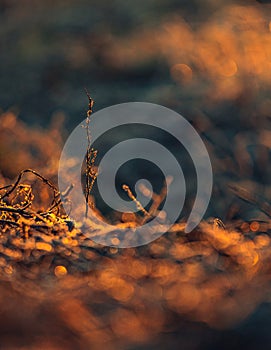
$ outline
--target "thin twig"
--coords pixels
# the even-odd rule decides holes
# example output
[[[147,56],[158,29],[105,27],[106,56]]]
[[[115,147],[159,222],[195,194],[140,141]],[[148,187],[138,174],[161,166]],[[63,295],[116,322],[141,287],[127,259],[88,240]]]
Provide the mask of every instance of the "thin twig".
[[[16,208],[8,206],[0,206],[0,211],[7,212],[15,213],[28,218],[30,217],[39,219],[41,221],[46,223],[46,220],[39,214],[33,211],[26,211],[22,209],[18,208]]]
[[[124,184],[122,187],[123,189],[127,194],[130,199],[135,203],[138,210],[142,211],[145,216],[150,217],[151,217],[150,213],[148,212],[136,198],[132,192],[128,185]]]
[[[16,181],[12,186],[10,190],[6,191],[6,193],[2,196],[0,197],[3,198],[9,196],[16,188],[21,180],[22,176],[26,173],[31,173],[38,177],[39,178],[50,187],[52,188],[55,194],[58,194],[59,192],[55,186],[55,185],[50,182],[50,181],[40,174],[35,171],[36,170],[28,169],[24,169],[26,170],[22,170],[18,176]]]

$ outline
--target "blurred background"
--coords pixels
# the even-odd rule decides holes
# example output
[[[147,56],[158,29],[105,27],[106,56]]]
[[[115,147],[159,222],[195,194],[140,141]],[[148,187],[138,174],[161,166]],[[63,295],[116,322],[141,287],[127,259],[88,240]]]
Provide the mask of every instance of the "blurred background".
[[[13,114],[1,122],[0,160],[2,172],[5,177],[14,178],[23,167],[35,167],[45,171],[56,172],[52,164],[56,165],[61,146],[72,129],[85,118],[87,103],[84,87],[88,88],[95,102],[94,111],[118,103],[133,101],[146,101],[160,104],[179,112],[195,126],[209,150],[214,172],[214,199],[220,198],[208,212],[206,216],[218,216],[225,220],[240,215],[241,209],[229,211],[234,197],[228,189],[228,183],[233,182],[270,199],[271,170],[269,165],[271,140],[270,113],[271,103],[270,93],[271,81],[271,9],[268,2],[246,1],[198,0],[188,1],[160,0],[141,2],[115,0],[109,3],[105,1],[39,1],[23,0],[19,2],[0,0],[0,92],[0,106],[3,112]],[[260,214],[256,209],[245,206],[243,217],[248,220]],[[14,127],[14,119],[31,129],[32,136],[23,137],[22,127]],[[51,136],[51,147],[46,147],[43,129]],[[101,154],[103,145],[110,143],[104,140],[98,147]],[[106,138],[114,142],[121,135],[117,135]],[[34,137],[33,129],[41,132]],[[49,130],[53,124],[55,129],[51,134]]]
[[[106,338],[108,348],[145,349],[179,349],[181,343],[184,349],[268,348],[270,341],[270,226],[271,170],[270,163],[271,129],[271,5],[268,1],[244,0],[169,0],[127,1],[57,0],[40,1],[30,0],[0,0],[0,180],[4,185],[10,183],[22,169],[29,167],[56,181],[59,155],[69,132],[85,118],[88,102],[84,90],[86,86],[95,101],[94,111],[118,103],[136,101],[157,103],[177,111],[192,123],[201,136],[209,152],[214,172],[213,196],[205,218],[220,217],[230,230],[238,222],[238,230],[230,233],[219,228],[215,231],[208,226],[191,237],[179,236],[175,233],[139,251],[127,251],[119,258],[118,252],[88,251],[78,268],[80,249],[65,260],[67,269],[72,265],[78,277],[69,276],[51,289],[51,279],[46,280],[40,289],[22,280],[6,289],[11,277],[1,280],[1,310],[3,317],[0,349],[79,349],[102,348],[101,342]],[[128,129],[117,134],[111,134],[96,147],[102,153],[113,143],[129,136]],[[241,200],[228,188],[229,183],[246,189],[250,204]],[[130,173],[134,182],[141,177],[140,167],[134,165],[123,175],[122,182]],[[56,342],[48,340],[46,330],[50,325],[54,325]],[[174,148],[175,144],[164,135],[152,135]],[[0,259],[0,266],[6,269],[6,262],[12,263],[12,253],[10,258]],[[182,215],[186,216],[193,201],[191,196]],[[94,264],[97,271],[85,279],[83,272],[92,271]],[[191,194],[195,194],[195,183],[192,178]],[[44,259],[45,271],[52,262]],[[35,302],[27,297],[30,288]],[[26,340],[21,347],[21,334]],[[187,160],[187,173],[191,166]],[[136,136],[140,129],[131,132]],[[4,247],[11,243],[4,240]],[[40,270],[34,266],[33,273]]]
[[[87,87],[96,101],[95,110],[114,104],[129,101],[146,101],[158,103],[174,108],[190,117],[200,110],[223,126],[232,125],[232,119],[251,125],[253,112],[259,117],[267,113],[270,78],[270,6],[250,0],[245,1],[199,0],[188,1],[162,0],[140,2],[114,0],[110,1],[61,1],[1,0],[0,5],[1,28],[0,32],[1,88],[0,105],[2,109],[17,108],[20,118],[32,124],[47,125],[53,114],[58,111],[66,113],[68,127],[72,128],[84,115],[85,97],[83,86]]]

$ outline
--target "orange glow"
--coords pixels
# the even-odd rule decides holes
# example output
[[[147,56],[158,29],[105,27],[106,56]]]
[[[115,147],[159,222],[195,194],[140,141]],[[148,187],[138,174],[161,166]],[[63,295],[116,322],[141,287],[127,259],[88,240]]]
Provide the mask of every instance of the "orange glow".
[[[130,272],[131,270],[131,276],[136,279],[141,278],[147,275],[148,273],[148,269],[146,263],[142,262],[144,261],[137,260],[133,260],[135,261],[131,261],[131,267]]]
[[[13,274],[14,271],[12,266],[9,265],[4,268],[5,273],[9,275]]]
[[[71,245],[72,241],[72,238],[70,237],[63,237],[62,239],[62,243],[65,245]]]
[[[112,296],[115,300],[117,300],[121,302],[126,302],[133,296],[134,292],[134,288],[131,284],[120,278],[116,278],[110,289],[108,290],[108,294]]]
[[[260,226],[259,222],[255,221],[253,221],[250,225],[250,230],[254,232],[255,232],[259,231],[260,227]]]
[[[270,22],[265,21],[264,9],[253,6],[230,5],[222,8],[209,18],[208,22],[203,22],[195,30],[181,17],[175,16],[161,25],[159,29],[139,32],[133,36],[113,44],[108,54],[114,64],[121,66],[133,61],[133,56],[139,58],[133,53],[136,46],[138,52],[144,52],[144,59],[161,56],[165,59],[169,67],[172,79],[179,84],[187,84],[192,82],[199,85],[203,82],[210,82],[210,87],[206,90],[206,94],[210,100],[236,99],[248,85],[248,80],[252,79],[261,86],[263,84],[270,86],[271,76],[271,49]],[[256,93],[258,88],[256,83],[252,89]],[[144,51],[147,46],[148,50]]]
[[[147,330],[142,324],[138,316],[134,313],[130,311],[124,310],[120,310],[118,311],[112,315],[111,320],[111,326],[113,330],[114,333],[119,337],[127,338],[130,339],[138,341],[142,340],[147,339],[148,335]]]
[[[192,79],[193,74],[192,70],[188,65],[184,64],[176,64],[172,66],[170,70],[172,78],[176,81],[176,82],[186,84],[184,83],[189,83]]]
[[[196,309],[196,308],[200,302],[201,298],[200,297],[200,293],[198,288],[192,284],[183,283],[182,285],[181,283],[177,285],[172,285],[166,292],[165,297],[170,308],[175,311],[176,310],[179,312],[185,312],[183,313],[190,312]]]
[[[111,254],[117,254],[118,252],[118,248],[110,247],[109,249]]]
[[[151,246],[151,251],[153,254],[160,255],[164,253],[166,249],[165,245],[164,244],[160,244],[156,243]]]
[[[67,275],[67,270],[64,266],[60,265],[58,266],[56,266],[54,270],[55,276],[60,277]]]
[[[266,247],[269,245],[270,245],[270,239],[268,235],[264,234],[263,235],[257,236],[255,237],[254,241],[257,248],[261,248]]]
[[[119,245],[120,242],[118,238],[115,237],[111,239],[111,243],[114,245]]]
[[[222,62],[219,68],[219,73],[224,76],[226,77],[230,77],[236,74],[238,69],[237,66],[236,62],[234,60],[230,60],[228,61]]]
[[[117,247],[120,243],[115,233],[124,230],[120,239],[132,241],[133,236],[126,234],[124,228],[134,228],[149,217],[136,213],[117,213],[116,219],[121,221],[107,230],[102,222],[91,218],[74,223],[56,207],[52,209],[56,214],[45,212],[52,202],[52,191],[37,180],[33,185],[33,193],[38,201],[27,207],[23,203],[32,193],[32,187],[21,182],[19,206],[12,197],[0,199],[3,204],[25,207],[26,212],[35,211],[37,215],[30,220],[28,214],[17,220],[17,214],[11,212],[9,217],[16,222],[6,226],[8,214],[1,210],[0,261],[0,305],[3,322],[3,333],[10,326],[29,348],[42,348],[43,339],[50,335],[64,344],[54,348],[111,349],[153,348],[166,335],[169,347],[177,348],[183,335],[188,348],[195,349],[200,346],[201,338],[193,340],[186,331],[192,325],[193,333],[205,336],[217,328],[231,328],[255,313],[259,305],[270,304],[271,258],[271,219],[257,212],[269,213],[271,192],[266,165],[271,147],[271,97],[267,94],[271,89],[271,24],[263,6],[238,6],[230,4],[208,14],[208,21],[200,21],[190,26],[181,16],[169,15],[159,19],[159,25],[128,32],[104,42],[102,37],[87,38],[92,34],[83,32],[85,40],[72,48],[67,58],[73,67],[83,67],[86,58],[90,59],[90,71],[98,65],[105,66],[103,78],[110,79],[109,90],[116,77],[117,98],[130,80],[136,82],[131,91],[182,111],[187,112],[210,152],[215,177],[213,199],[205,218],[192,232],[185,232],[188,209],[193,206],[194,196],[190,196],[190,178],[188,172],[188,192],[180,222],[175,224],[162,236],[144,246],[122,249]],[[50,179],[55,177],[62,141],[58,129],[43,133],[27,127],[14,113],[8,112],[0,115],[0,164],[9,164],[7,169],[14,178],[18,169],[32,164]],[[248,191],[248,197],[229,194],[228,183],[229,178]],[[140,191],[155,204],[162,197],[140,184]],[[161,230],[167,217],[160,204],[153,213],[159,215],[161,223],[153,229]],[[36,335],[37,345],[29,346],[24,334],[26,329]],[[101,246],[92,239],[96,234],[106,238],[108,246]],[[61,88],[54,98],[70,96],[69,90]],[[3,171],[0,175],[1,186],[9,185]],[[77,167],[78,159],[68,160],[67,167]],[[223,220],[207,218],[208,213],[222,216]],[[22,340],[13,338],[12,345],[3,348],[13,348]],[[42,312],[46,327],[41,327],[39,318]],[[76,214],[82,209],[70,203]],[[89,40],[89,48],[85,51],[82,46]],[[204,200],[203,195],[198,203],[200,208]],[[146,85],[143,79],[144,75],[149,80]],[[51,349],[50,342],[43,347]],[[89,226],[89,231],[85,232],[84,226]],[[16,156],[10,156],[10,149]]]
[[[122,221],[125,222],[134,222],[136,221],[136,217],[135,213],[129,212],[125,212],[127,213],[122,213],[121,218]]]
[[[41,242],[37,242],[36,245],[36,249],[41,250],[43,250],[49,252],[52,250],[52,246],[50,244]]]

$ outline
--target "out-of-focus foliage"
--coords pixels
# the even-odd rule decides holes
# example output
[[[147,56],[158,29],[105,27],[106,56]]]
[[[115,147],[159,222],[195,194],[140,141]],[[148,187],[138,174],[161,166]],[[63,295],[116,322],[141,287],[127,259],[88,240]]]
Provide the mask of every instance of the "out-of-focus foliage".
[[[185,236],[182,222],[174,226],[169,233],[147,246],[134,249],[121,250],[97,246],[59,213],[51,212],[45,217],[44,212],[53,197],[47,185],[26,177],[12,198],[1,201],[0,220],[0,307],[1,311],[0,346],[4,349],[158,349],[211,349],[235,347],[254,349],[270,343],[270,197],[270,148],[271,130],[270,119],[271,43],[270,6],[251,1],[195,1],[153,0],[145,3],[119,0],[111,1],[60,0],[41,2],[30,0],[14,1],[0,1],[0,105],[4,111],[0,117],[0,187],[9,186],[22,169],[33,168],[56,183],[58,161],[65,136],[63,132],[63,111],[66,116],[65,126],[69,129],[83,119],[86,102],[83,87],[87,86],[96,102],[96,109],[116,103],[139,100],[158,103],[174,109],[190,120],[202,137],[210,153],[214,174],[214,191],[207,216],[222,217],[225,225],[216,219],[203,222],[198,229]],[[7,214],[7,207],[19,208],[30,203],[32,212],[29,218],[14,212]],[[227,184],[232,184],[235,191],[231,191]],[[117,140],[120,135],[115,135],[111,141]],[[248,202],[237,199],[236,194]]]
[[[45,176],[56,176],[59,158],[60,156],[63,136],[65,132],[63,128],[63,115],[59,114],[53,119],[47,129],[27,127],[24,122],[21,121],[14,112],[5,112],[0,117],[0,132],[1,136],[0,141],[0,156],[1,172],[4,177],[12,179],[23,169],[33,167],[41,172]]]
[[[264,331],[260,332],[254,323],[263,302],[269,309],[270,263],[270,219],[245,221],[238,200],[232,200],[232,207],[228,208],[229,218],[224,224],[217,219],[202,223],[199,228],[188,234],[184,233],[185,224],[181,222],[173,226],[167,234],[147,246],[125,249],[99,246],[80,231],[80,222],[75,229],[72,221],[62,216],[57,210],[45,210],[52,201],[52,186],[45,180],[37,182],[30,171],[31,177],[23,177],[7,198],[3,195],[11,190],[10,181],[1,176],[1,187],[8,186],[1,190],[0,225],[0,282],[2,318],[0,336],[4,348],[51,349],[147,349],[153,348],[167,349],[169,345],[175,350],[184,344],[191,349],[207,349],[227,338],[227,344],[232,344],[229,330],[250,319],[250,323],[235,334],[237,338],[251,326],[254,338],[269,337]],[[3,131],[10,136],[2,142],[18,145],[17,158],[25,157],[25,164],[39,165],[48,176],[55,175],[57,163],[46,163],[59,150],[53,141],[55,125],[46,133],[26,126],[11,113],[6,113],[1,118]],[[47,148],[41,148],[41,159],[45,160],[42,167],[32,153],[40,147],[40,143],[46,144]],[[97,234],[107,234],[93,222],[92,227]],[[127,222],[116,225],[114,229],[119,229],[133,219],[130,215]],[[31,148],[25,140],[31,135]],[[218,205],[220,201],[214,201],[213,206]],[[265,323],[270,314],[263,317]],[[239,220],[230,216],[239,215]],[[249,343],[247,349],[253,349]]]
[[[225,217],[229,205],[227,183],[231,181],[237,182],[267,197],[270,195],[270,167],[266,166],[270,157],[270,117],[271,45],[270,19],[271,9],[269,5],[262,5],[254,1],[177,1],[169,0],[149,1],[143,5],[138,2],[106,1],[96,2],[80,0],[37,2],[24,0],[19,2],[5,1],[1,3],[0,54],[1,65],[0,70],[0,106],[5,109],[16,106],[20,119],[48,128],[52,116],[58,118],[60,109],[66,113],[66,126],[69,130],[84,118],[85,95],[82,87],[87,86],[96,102],[94,110],[116,103],[139,100],[158,103],[173,108],[193,123],[208,147],[215,173],[215,191],[227,200],[218,204],[218,210],[209,214]],[[2,170],[10,176],[16,176],[29,153],[21,154],[20,160],[8,155],[17,147],[6,142],[7,134],[3,125],[1,133],[0,158]],[[54,149],[61,147],[61,137],[53,137]],[[40,165],[44,162],[37,149],[36,160],[40,158]],[[11,159],[15,162],[12,170]]]
[[[188,117],[193,117],[195,110],[200,109],[216,118],[226,117],[229,123],[232,117],[227,115],[234,113],[238,119],[251,118],[252,113],[259,115],[266,114],[269,98],[268,93],[270,70],[270,34],[269,25],[270,9],[268,5],[261,5],[252,0],[235,2],[194,0],[190,2],[186,1],[164,0],[149,1],[145,3],[115,0],[110,2],[104,0],[99,2],[80,0],[38,2],[29,0],[1,2],[0,15],[1,24],[0,33],[1,87],[0,106],[5,109],[16,104],[23,118],[31,122],[47,124],[52,113],[59,109],[64,110],[69,117],[69,122],[72,127],[81,117],[83,101],[83,86],[87,86],[97,103],[96,109],[116,103],[139,100],[161,103],[167,106],[177,108]],[[248,112],[239,110],[245,105]]]

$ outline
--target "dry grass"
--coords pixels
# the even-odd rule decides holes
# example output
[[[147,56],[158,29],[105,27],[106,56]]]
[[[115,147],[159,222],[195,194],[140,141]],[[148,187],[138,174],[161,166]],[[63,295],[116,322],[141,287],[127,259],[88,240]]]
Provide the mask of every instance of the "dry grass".
[[[236,326],[254,312],[261,303],[270,301],[269,293],[271,260],[270,220],[247,222],[241,219],[224,223],[217,219],[202,223],[199,228],[188,234],[184,234],[184,223],[175,224],[169,232],[147,246],[125,249],[99,246],[87,237],[61,212],[60,195],[53,183],[42,175],[32,171],[23,171],[13,183],[1,176],[0,293],[0,306],[2,318],[0,332],[2,349],[126,349],[142,345],[148,348],[159,339],[163,349],[163,333],[171,334],[173,340],[183,324],[203,324],[214,329],[226,329]],[[1,128],[12,136],[0,140],[5,147],[22,142],[22,153],[31,163],[32,157],[29,147],[39,148],[42,142],[55,147],[53,141],[56,131],[52,130],[45,135],[36,130],[29,130],[10,113],[1,116]],[[196,349],[195,340],[182,336],[181,341]],[[203,336],[205,326],[196,332],[199,339]],[[47,173],[52,176],[56,168],[47,168]],[[30,133],[32,145],[24,143]],[[15,165],[20,163],[20,152],[14,161]],[[119,223],[119,229],[133,222]],[[62,197],[68,198],[70,187]],[[51,152],[48,146],[41,151]],[[134,218],[134,224],[139,224],[138,218]],[[9,161],[4,162],[9,170]],[[49,159],[46,152],[43,159]],[[37,133],[39,142],[34,140]],[[242,192],[237,192],[242,198]],[[178,346],[173,342],[173,348]]]

